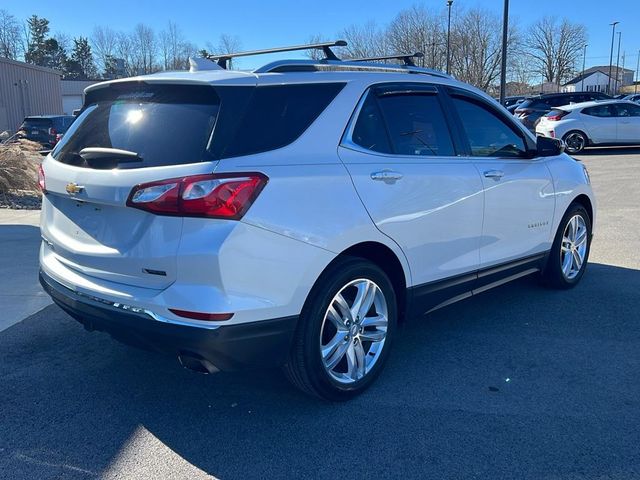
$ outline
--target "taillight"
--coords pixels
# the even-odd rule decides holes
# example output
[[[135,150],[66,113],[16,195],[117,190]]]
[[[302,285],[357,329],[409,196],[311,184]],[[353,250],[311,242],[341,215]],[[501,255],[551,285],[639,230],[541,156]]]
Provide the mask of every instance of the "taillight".
[[[54,136],[57,135],[57,130],[55,128],[51,127],[52,128],[49,128],[48,132],[50,136]]]
[[[558,121],[568,114],[568,112],[558,111],[557,111],[552,114],[550,114],[546,116],[547,120],[552,121]]]
[[[44,171],[42,165],[39,165],[38,176],[38,184],[41,191],[44,192],[46,191],[46,187],[45,176]]]
[[[244,215],[269,180],[264,174],[252,172],[250,173],[208,174],[177,178],[137,185],[131,192],[127,201],[127,206],[162,215],[220,218],[234,220],[239,220]]]

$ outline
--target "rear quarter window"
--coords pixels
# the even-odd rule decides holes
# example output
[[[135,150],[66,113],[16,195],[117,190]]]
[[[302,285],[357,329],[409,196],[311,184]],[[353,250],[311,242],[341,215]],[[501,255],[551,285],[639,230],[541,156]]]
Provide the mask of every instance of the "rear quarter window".
[[[309,84],[270,85],[256,87],[244,115],[229,146],[222,151],[222,157],[232,157],[253,154],[277,149],[288,145],[299,138],[332,101],[345,85],[341,83],[313,83]]]

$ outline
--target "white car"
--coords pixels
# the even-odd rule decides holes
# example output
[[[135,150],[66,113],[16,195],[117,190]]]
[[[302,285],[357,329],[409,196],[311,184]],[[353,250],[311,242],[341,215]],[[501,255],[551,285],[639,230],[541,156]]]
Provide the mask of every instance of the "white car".
[[[174,354],[185,367],[204,372],[252,367],[282,366],[293,383],[305,391],[329,400],[347,400],[371,384],[386,360],[399,323],[523,276],[538,273],[551,287],[575,287],[586,270],[596,206],[585,167],[562,152],[561,141],[534,137],[489,96],[442,73],[410,66],[328,59],[322,60],[281,60],[246,74],[196,62],[191,72],[171,72],[101,83],[88,87],[82,113],[42,165],[41,283],[56,303],[88,329],[106,331],[119,340]]]
[[[574,154],[589,146],[604,145],[635,145],[640,144],[640,105],[628,100],[608,100],[606,101],[596,101],[567,105],[555,108],[546,115],[542,117],[536,127],[536,134],[548,137],[561,139],[565,142],[567,152]]]

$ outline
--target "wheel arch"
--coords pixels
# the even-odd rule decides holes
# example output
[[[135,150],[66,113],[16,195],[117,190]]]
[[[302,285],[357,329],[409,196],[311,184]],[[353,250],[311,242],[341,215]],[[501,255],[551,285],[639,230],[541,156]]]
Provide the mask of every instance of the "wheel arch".
[[[342,251],[325,269],[326,270],[331,267],[334,263],[346,257],[355,257],[364,259],[370,261],[375,264],[387,274],[394,288],[398,305],[398,318],[400,323],[403,323],[407,304],[407,281],[408,275],[401,261],[393,250],[385,244],[374,241],[366,241],[354,245]]]
[[[585,194],[579,194],[570,204],[577,203],[583,206],[589,215],[589,219],[592,225],[594,220],[594,212],[592,203],[590,198]]]

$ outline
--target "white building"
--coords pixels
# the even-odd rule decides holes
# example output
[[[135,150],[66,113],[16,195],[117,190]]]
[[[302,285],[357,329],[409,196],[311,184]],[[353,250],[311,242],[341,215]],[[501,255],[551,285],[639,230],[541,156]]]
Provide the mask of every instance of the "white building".
[[[614,83],[612,78],[600,71],[594,71],[596,72],[586,73],[575,78],[563,85],[561,89],[562,92],[578,92],[582,91],[593,92],[609,92],[609,85]]]
[[[562,86],[561,91],[566,92],[587,91],[592,92],[617,93],[621,87],[633,84],[634,71],[633,70],[616,67],[602,66],[595,66],[586,70],[580,75],[576,77]],[[608,74],[611,69],[611,78]]]
[[[98,81],[78,80],[65,80],[67,79],[61,81],[62,104],[64,114],[68,115],[72,115],[74,110],[81,109],[83,102],[83,93],[85,88],[97,82]]]

